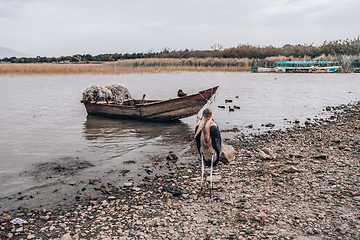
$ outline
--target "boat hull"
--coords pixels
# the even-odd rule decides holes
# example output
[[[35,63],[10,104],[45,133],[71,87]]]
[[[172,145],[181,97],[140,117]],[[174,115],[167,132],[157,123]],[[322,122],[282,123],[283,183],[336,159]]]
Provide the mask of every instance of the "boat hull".
[[[86,110],[89,115],[98,115],[126,119],[134,119],[148,121],[172,121],[191,116],[196,115],[207,102],[215,93],[218,87],[214,87],[192,95],[167,100],[155,101],[149,101],[145,103],[129,106],[118,104],[112,104],[104,102],[84,103]]]
[[[274,68],[270,67],[253,67],[251,68],[252,72],[257,73],[262,73],[271,72],[275,72]]]
[[[333,73],[338,71],[339,69],[339,67],[337,66],[335,67],[275,67],[274,70],[275,72],[286,73]]]
[[[360,67],[351,67],[350,70],[355,73],[360,73]]]

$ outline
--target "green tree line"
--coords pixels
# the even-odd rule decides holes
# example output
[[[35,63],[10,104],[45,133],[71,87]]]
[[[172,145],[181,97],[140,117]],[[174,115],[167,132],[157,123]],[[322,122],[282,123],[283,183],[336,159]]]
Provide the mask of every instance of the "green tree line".
[[[281,47],[267,46],[263,47],[246,44],[242,44],[235,47],[225,49],[224,50],[220,44],[212,46],[212,50],[190,50],[188,49],[176,51],[171,51],[167,48],[165,48],[160,52],[132,53],[127,53],[123,54],[119,53],[107,54],[101,54],[94,56],[87,54],[79,54],[71,56],[51,57],[44,57],[38,56],[34,58],[28,58],[24,57],[20,58],[13,57],[0,59],[1,62],[20,63],[65,63],[69,62],[76,63],[107,62],[130,59],[153,58],[236,58],[259,59],[263,59],[281,56],[291,58],[308,58],[312,59],[321,57],[322,56],[328,57],[330,56],[338,60],[347,56],[360,56],[360,39],[359,37],[352,40],[345,40],[325,41],[319,46],[304,44],[293,45],[287,44]]]

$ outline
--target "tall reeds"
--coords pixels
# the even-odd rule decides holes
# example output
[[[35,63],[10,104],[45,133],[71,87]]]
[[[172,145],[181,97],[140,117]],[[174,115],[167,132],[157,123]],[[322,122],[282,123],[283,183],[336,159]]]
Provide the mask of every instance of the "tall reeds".
[[[249,65],[251,61],[248,59],[218,59],[212,58],[198,59],[194,58],[184,59],[140,59],[120,60],[116,62],[92,64],[83,64],[79,63],[75,64],[65,64],[51,63],[33,64],[10,63],[0,64],[0,75],[52,75],[75,74],[116,74],[139,73],[152,73],[163,72],[186,71],[230,71],[234,72],[241,71],[250,71]]]
[[[236,58],[141,58],[139,59],[133,59],[119,60],[115,62],[93,63],[33,63],[0,63],[0,75],[53,75],[76,74],[117,74],[140,73],[177,72],[175,71],[217,71],[236,72],[251,71],[251,61],[260,59]],[[333,61],[337,62],[345,72],[349,70],[352,61],[360,58],[360,56],[337,55],[337,56],[323,54],[315,58],[307,56],[301,57],[295,57],[277,56],[267,57],[263,60],[270,62],[281,61],[305,61],[314,60]]]

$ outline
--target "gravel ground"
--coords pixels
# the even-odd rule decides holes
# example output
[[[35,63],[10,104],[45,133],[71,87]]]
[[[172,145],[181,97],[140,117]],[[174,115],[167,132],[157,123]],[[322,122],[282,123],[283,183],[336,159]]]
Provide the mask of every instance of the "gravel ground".
[[[345,105],[329,109],[334,113],[329,120],[310,120],[302,127],[297,125],[284,131],[270,131],[264,134],[241,136],[224,141],[236,149],[236,158],[232,163],[216,165],[214,182],[213,198],[209,198],[209,185],[206,181],[204,195],[199,195],[201,170],[200,163],[186,164],[175,159],[167,160],[168,171],[164,174],[152,174],[151,170],[139,185],[133,187],[131,183],[121,186],[112,183],[90,180],[86,189],[81,188],[68,206],[56,206],[52,209],[29,209],[22,207],[3,213],[0,219],[1,224],[0,235],[2,239],[187,239],[360,239],[360,113],[360,104],[349,106]],[[192,148],[187,154],[195,159],[198,157],[192,135],[182,141],[188,141]],[[178,196],[168,193],[166,185],[184,189]],[[16,217],[26,220],[28,224],[16,225],[9,222]],[[89,193],[97,192],[96,196]]]

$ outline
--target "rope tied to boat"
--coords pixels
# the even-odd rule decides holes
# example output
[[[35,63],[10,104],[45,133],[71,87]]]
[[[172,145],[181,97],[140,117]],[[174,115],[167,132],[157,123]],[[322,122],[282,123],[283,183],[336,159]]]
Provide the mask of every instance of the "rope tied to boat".
[[[213,87],[211,90],[211,97],[208,99],[201,94],[201,92],[199,92],[199,94],[203,99],[207,101],[206,105],[207,104],[209,104],[209,105],[213,103],[215,101],[216,95],[216,91],[214,94],[213,91]],[[210,104],[209,102],[210,100]]]
[[[217,92],[213,93],[213,87],[211,90],[211,97],[208,99],[205,97],[199,92],[199,94],[205,101],[206,99],[206,104],[204,105],[202,109],[209,107],[210,107],[213,102],[215,102],[216,98],[216,96]],[[198,114],[202,111],[200,110],[197,115],[197,120],[195,121],[199,122],[199,119],[200,121],[202,115],[200,115]]]

